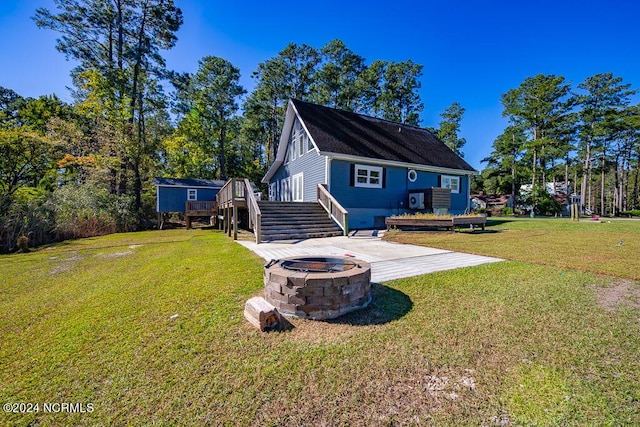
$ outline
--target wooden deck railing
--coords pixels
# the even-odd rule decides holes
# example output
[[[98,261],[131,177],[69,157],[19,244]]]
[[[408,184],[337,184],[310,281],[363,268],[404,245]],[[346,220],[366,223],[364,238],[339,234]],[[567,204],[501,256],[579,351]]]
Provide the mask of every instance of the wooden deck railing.
[[[317,199],[320,205],[326,210],[329,215],[338,225],[342,229],[345,236],[348,235],[349,230],[348,227],[348,211],[343,207],[339,203],[322,184],[318,184],[317,189]]]
[[[203,217],[207,216],[211,217],[211,224],[214,224],[215,217],[217,214],[217,201],[186,201],[185,211],[186,223],[187,228],[191,228],[191,223],[193,218],[198,217]]]
[[[217,205],[216,201],[187,201],[186,204],[186,212],[185,210],[187,216],[206,216],[215,214],[217,211]]]
[[[228,180],[218,193],[216,196],[216,199],[219,207],[231,207],[236,199],[240,199],[244,200],[245,196],[245,188],[244,184],[243,179],[237,178],[233,178]]]
[[[244,181],[244,190],[246,202],[248,210],[249,220],[249,227],[253,229],[257,244],[261,243],[261,219],[262,215],[258,203],[258,201],[254,194],[253,189],[249,180],[245,178]]]
[[[261,239],[261,212],[257,202],[258,200],[253,191],[253,187],[248,179],[234,178],[228,180],[216,196],[218,207],[222,212],[222,223],[230,236],[233,229],[234,239],[237,239],[238,211],[238,207],[247,208],[249,217],[249,225],[254,231],[257,244]]]

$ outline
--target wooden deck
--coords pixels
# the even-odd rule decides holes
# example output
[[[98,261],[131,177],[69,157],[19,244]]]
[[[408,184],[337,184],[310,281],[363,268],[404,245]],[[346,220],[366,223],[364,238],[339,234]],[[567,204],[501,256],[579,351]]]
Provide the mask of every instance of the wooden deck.
[[[348,213],[322,185],[318,185],[317,190],[318,203],[278,202],[261,201],[261,194],[255,192],[255,186],[247,179],[233,178],[228,180],[216,196],[218,212],[217,217],[219,227],[236,240],[238,225],[241,219],[248,218],[248,228],[253,231],[257,243],[267,240],[276,240],[297,239],[322,236],[333,236],[337,231],[334,222],[341,228],[344,235],[348,235]],[[319,208],[319,212],[313,208]]]
[[[438,218],[423,218],[401,217],[389,217],[385,219],[386,228],[396,227],[400,228],[404,227],[427,228],[446,228],[455,233],[455,226],[475,225],[479,225],[484,231],[486,223],[486,216],[455,217],[450,218],[436,219]]]
[[[231,178],[225,184],[216,196],[217,205],[219,212],[217,216],[218,224],[230,237],[233,232],[233,239],[237,241],[237,234],[239,218],[238,213],[238,209],[247,209],[249,218],[249,227],[253,229],[256,236],[259,240],[260,236],[261,215],[252,186],[248,179],[236,178]]]
[[[212,218],[211,224],[213,225],[218,212],[218,207],[216,201],[186,201],[185,213],[187,229],[191,227],[192,218],[199,217],[208,217]]]

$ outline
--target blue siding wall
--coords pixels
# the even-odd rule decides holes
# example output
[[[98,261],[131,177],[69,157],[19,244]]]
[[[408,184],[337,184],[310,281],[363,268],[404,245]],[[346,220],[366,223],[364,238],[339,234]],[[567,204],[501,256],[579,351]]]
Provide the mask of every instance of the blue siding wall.
[[[330,176],[331,180],[330,191],[345,208],[369,208],[396,209],[400,207],[400,203],[406,204],[405,200],[407,193],[407,182],[405,168],[385,167],[386,173],[386,184],[385,188],[365,188],[355,187],[350,185],[351,166],[352,162],[337,160],[332,160]],[[358,163],[366,166],[366,162]]]
[[[317,184],[325,184],[325,162],[326,156],[321,156],[314,150],[302,154],[304,155],[283,165],[279,168],[270,180],[270,185],[275,182],[279,188],[276,200],[284,200],[284,196],[282,193],[282,180],[302,172],[303,174],[303,201],[308,202],[315,202],[317,199]],[[289,190],[292,191],[292,183]]]
[[[184,213],[187,199],[187,188],[181,187],[157,187],[158,203],[158,212],[179,212]],[[218,189],[196,188],[197,192],[197,200],[204,201],[208,201],[215,200],[215,197],[219,190]]]
[[[409,212],[408,205],[408,192],[412,189],[422,189],[432,187],[437,187],[440,174],[436,173],[419,171],[416,182],[412,183],[407,178],[408,169],[400,167],[385,167],[386,180],[385,188],[364,188],[351,186],[351,162],[333,159],[330,163],[330,193],[350,212],[349,227],[353,229],[367,228],[384,225],[383,217]],[[467,206],[468,177],[464,176],[461,179],[461,185],[460,194],[451,194],[451,213],[456,214],[463,213]],[[357,164],[366,164],[366,162],[361,162]]]
[[[467,207],[470,181],[470,176],[450,174],[443,174],[450,176],[460,176],[460,193],[451,193],[451,207],[450,212],[453,214],[462,214]],[[408,190],[423,189],[434,187],[438,187],[440,183],[439,178],[442,174],[435,173],[431,172],[417,171],[417,179],[413,184],[407,180],[408,186]]]

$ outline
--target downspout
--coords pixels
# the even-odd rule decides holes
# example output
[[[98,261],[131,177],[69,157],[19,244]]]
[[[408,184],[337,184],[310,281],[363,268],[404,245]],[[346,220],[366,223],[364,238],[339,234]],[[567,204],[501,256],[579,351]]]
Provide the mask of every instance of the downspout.
[[[471,175],[467,175],[467,203],[466,212],[470,212],[471,208],[470,193]]]
[[[331,180],[331,159],[329,156],[325,156],[325,183],[327,190],[327,191],[331,192],[331,184],[330,186]]]
[[[409,179],[408,174],[410,169],[406,167],[405,172],[405,180],[404,178],[405,185],[405,189],[403,197],[403,200],[402,200],[398,202],[397,211],[397,215],[401,215],[401,208],[404,212],[405,207],[404,206],[404,201],[408,201],[409,199],[409,191],[408,193]],[[393,207],[391,210],[391,214],[393,215]],[[408,203],[406,208],[408,209]]]

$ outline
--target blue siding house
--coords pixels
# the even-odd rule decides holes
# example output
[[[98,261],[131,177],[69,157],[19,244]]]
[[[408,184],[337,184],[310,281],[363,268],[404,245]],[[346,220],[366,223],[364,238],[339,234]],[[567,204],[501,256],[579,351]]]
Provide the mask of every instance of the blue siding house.
[[[157,197],[156,212],[161,213],[173,212],[176,213],[186,213],[186,201],[214,201],[216,195],[226,182],[219,180],[193,179],[165,178],[155,178],[154,184],[157,188]]]
[[[282,201],[317,201],[317,185],[322,184],[349,213],[349,229],[384,227],[384,218],[396,214],[425,211],[459,214],[470,208],[470,176],[478,173],[428,130],[296,100],[290,100],[275,161],[261,181],[268,184],[269,200]]]

